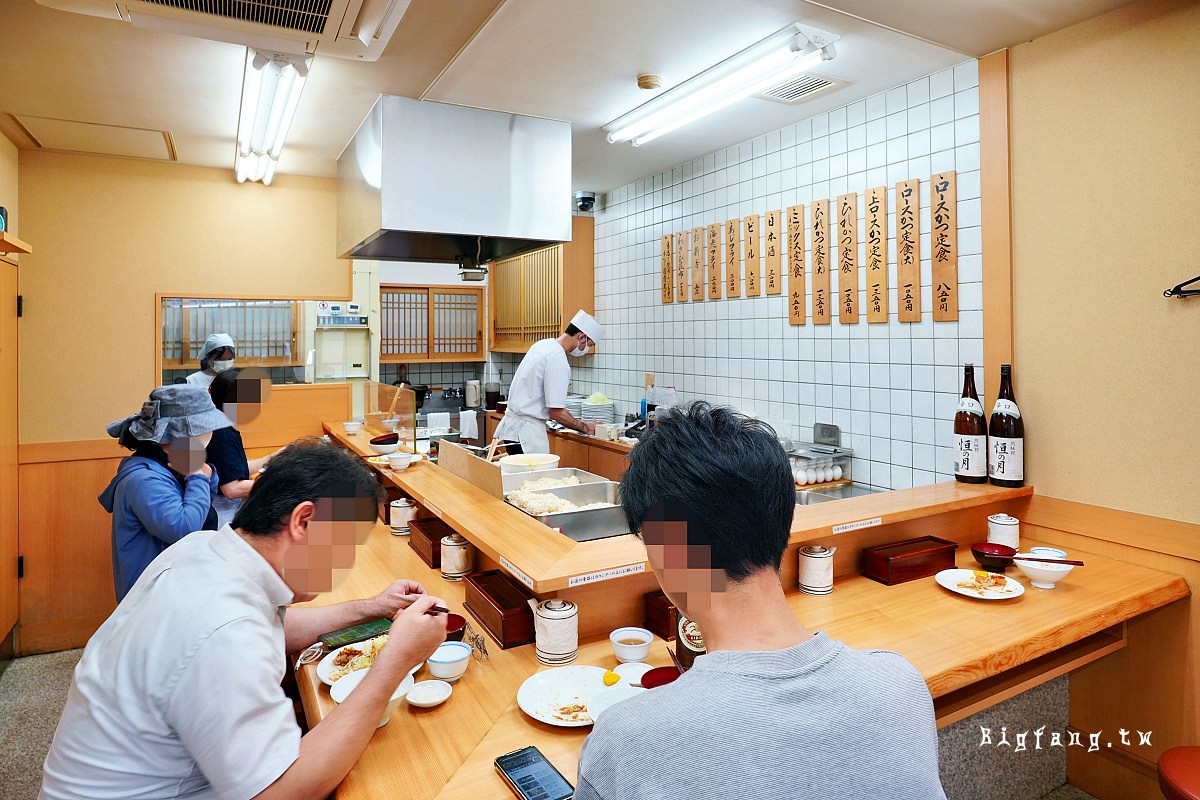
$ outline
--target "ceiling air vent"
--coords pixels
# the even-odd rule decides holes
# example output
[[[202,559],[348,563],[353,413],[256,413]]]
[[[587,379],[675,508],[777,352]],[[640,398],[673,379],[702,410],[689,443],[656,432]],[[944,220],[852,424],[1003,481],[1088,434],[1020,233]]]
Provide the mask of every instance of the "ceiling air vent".
[[[271,2],[259,2],[255,0],[178,0],[142,0],[152,5],[217,16],[223,18],[311,33],[320,33],[324,31],[331,10],[332,0],[275,0]]]
[[[801,75],[795,78],[781,83],[767,89],[754,96],[777,102],[792,105],[807,100],[817,93],[822,92],[846,82],[810,75]]]

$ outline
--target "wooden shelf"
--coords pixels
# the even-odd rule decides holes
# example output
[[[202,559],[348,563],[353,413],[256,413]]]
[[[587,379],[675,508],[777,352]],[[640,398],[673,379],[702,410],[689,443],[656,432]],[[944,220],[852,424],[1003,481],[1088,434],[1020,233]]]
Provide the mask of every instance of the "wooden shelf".
[[[26,243],[7,232],[0,232],[0,253],[11,253],[26,254],[31,253],[32,249],[30,245]]]

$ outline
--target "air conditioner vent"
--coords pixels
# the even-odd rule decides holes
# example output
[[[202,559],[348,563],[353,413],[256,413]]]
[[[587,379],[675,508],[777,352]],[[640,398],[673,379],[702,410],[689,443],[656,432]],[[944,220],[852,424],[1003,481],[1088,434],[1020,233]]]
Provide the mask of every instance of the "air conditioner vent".
[[[845,83],[846,82],[812,75],[801,75],[795,78],[773,86],[756,95],[761,98],[787,104],[796,104],[806,100],[815,94]]]
[[[325,30],[333,0],[270,0],[264,3],[253,0],[141,0],[150,5],[211,15],[221,18],[271,26],[294,31],[319,34]]]

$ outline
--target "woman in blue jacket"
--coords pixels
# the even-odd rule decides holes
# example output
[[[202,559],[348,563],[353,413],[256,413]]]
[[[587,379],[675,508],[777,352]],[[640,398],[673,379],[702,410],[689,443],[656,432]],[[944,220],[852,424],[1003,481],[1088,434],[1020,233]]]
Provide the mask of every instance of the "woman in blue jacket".
[[[213,431],[230,426],[229,420],[214,406],[205,388],[184,384],[155,388],[139,413],[107,425],[107,433],[134,453],[122,460],[112,481],[98,498],[103,507],[112,514],[112,551],[115,589],[118,603],[131,588],[143,571],[166,547],[193,531],[217,528],[211,501],[218,488],[218,475],[205,461],[205,448]]]

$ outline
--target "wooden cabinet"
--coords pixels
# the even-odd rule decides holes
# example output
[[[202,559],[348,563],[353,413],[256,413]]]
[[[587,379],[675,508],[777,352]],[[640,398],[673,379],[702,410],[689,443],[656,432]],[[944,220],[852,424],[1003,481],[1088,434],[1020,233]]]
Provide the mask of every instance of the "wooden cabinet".
[[[559,468],[575,468],[590,472],[589,465],[589,452],[591,448],[583,441],[573,437],[571,438],[555,436],[550,436],[550,452],[560,456]]]
[[[380,363],[479,361],[485,357],[481,311],[484,290],[478,288],[401,286],[384,284],[380,288]]]
[[[4,260],[0,265],[0,641],[4,641],[18,620],[18,580],[16,566],[18,558],[18,384],[16,298],[18,291],[18,267]],[[4,645],[0,645],[0,659],[3,656]]]
[[[588,471],[614,481],[620,481],[627,465],[627,454],[607,449],[601,446],[590,446],[589,451],[589,461]]]
[[[594,220],[590,217],[574,216],[572,226],[572,241],[544,248],[492,263],[489,267],[489,349],[498,352],[525,353],[534,342],[559,335],[579,309],[594,312]]]

